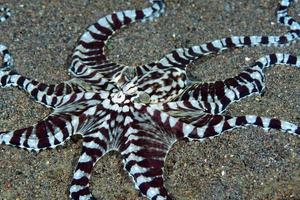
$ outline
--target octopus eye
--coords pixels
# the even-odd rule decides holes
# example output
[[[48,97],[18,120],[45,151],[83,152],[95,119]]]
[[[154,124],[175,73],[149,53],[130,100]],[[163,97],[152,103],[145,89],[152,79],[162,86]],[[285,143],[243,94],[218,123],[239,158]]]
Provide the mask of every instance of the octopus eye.
[[[150,95],[144,92],[140,93],[139,96],[134,100],[138,103],[143,103],[147,104],[150,103]]]

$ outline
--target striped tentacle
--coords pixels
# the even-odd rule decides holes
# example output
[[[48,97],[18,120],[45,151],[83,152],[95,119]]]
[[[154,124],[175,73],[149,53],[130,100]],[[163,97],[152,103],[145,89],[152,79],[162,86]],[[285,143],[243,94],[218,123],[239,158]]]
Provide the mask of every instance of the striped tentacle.
[[[70,113],[61,113],[57,114],[51,114],[45,119],[32,126],[13,131],[0,132],[0,143],[2,144],[11,145],[16,147],[23,148],[30,151],[35,151],[37,152],[41,150],[50,148],[54,148],[60,145],[64,144],[65,141],[69,139],[72,134],[77,130],[79,123],[79,118],[76,116],[74,116]]]
[[[106,153],[106,146],[107,146],[103,140],[99,139],[98,141],[96,140],[83,139],[82,152],[79,158],[79,159],[78,163],[74,172],[73,179],[71,183],[70,192],[70,198],[73,200],[78,200],[82,199],[91,200],[95,200],[89,188],[89,183],[91,174],[93,167],[98,160]],[[99,133],[99,138],[101,138],[100,135]]]
[[[86,91],[83,87],[79,85],[74,82],[70,81],[58,84],[54,84],[48,85],[29,78],[23,76],[17,73],[13,68],[13,59],[7,47],[1,44],[0,45],[0,53],[3,58],[3,62],[0,68],[0,87],[4,88],[11,87],[17,87],[24,91],[28,94],[36,101],[48,107],[52,107],[53,108],[58,106],[64,95]]]
[[[61,145],[73,135],[78,134],[82,135],[95,125],[96,126],[104,120],[107,115],[107,112],[103,111],[103,107],[101,107],[101,100],[106,97],[104,95],[92,93],[78,93],[80,94],[65,95],[61,101],[60,106],[54,109],[54,112],[47,117],[36,124],[29,127],[13,131],[0,132],[0,143],[26,149],[33,151],[39,151],[44,149],[53,148]],[[97,119],[93,116],[97,115]]]
[[[9,8],[5,7],[1,7],[0,10],[0,11],[2,14],[0,17],[0,23],[5,21],[11,16],[11,12]]]
[[[81,78],[88,82],[92,82],[95,83],[95,81],[101,82],[101,78],[111,79],[120,77],[120,73],[125,66],[114,63],[107,61],[104,51],[104,48],[107,41],[115,32],[117,30],[123,27],[136,21],[144,21],[151,20],[163,13],[165,8],[165,3],[161,0],[154,1],[150,1],[151,7],[146,8],[139,10],[132,10],[120,11],[106,16],[101,18],[94,24],[87,28],[87,31],[81,36],[72,56],[71,64],[69,69],[70,73],[76,77]]]
[[[168,131],[155,124],[154,120],[142,114],[133,114],[141,116],[134,116],[129,120],[127,115],[127,122],[121,137],[119,149],[123,157],[124,168],[130,175],[136,187],[143,195],[152,200],[165,199],[171,199],[164,185],[163,170],[166,155],[170,147],[176,141],[173,135]]]
[[[149,105],[151,108],[159,110],[168,114],[173,117],[177,118],[182,122],[193,125],[199,127],[200,121],[203,125],[208,122],[208,119],[212,116],[211,113],[217,113],[218,111],[218,106],[216,103],[212,102],[207,102],[194,100],[190,100],[188,101],[183,101],[171,102],[156,104],[151,104]]]
[[[212,115],[206,114],[203,119],[199,118],[198,121],[194,120],[193,124],[187,124],[181,121],[177,118],[171,116],[166,113],[150,107],[144,106],[136,106],[140,111],[148,114],[155,121],[167,130],[168,130],[175,134],[177,138],[187,138],[193,140],[201,140],[206,138],[213,137],[219,135],[225,131],[228,131],[238,127],[249,126],[249,125],[261,127],[267,130],[272,129],[281,131],[300,136],[300,128],[296,125],[289,122],[283,121],[273,118],[262,117],[251,115],[241,116],[235,117],[219,115]]]
[[[1,66],[0,69],[1,71],[1,69],[4,70],[12,68],[13,64],[13,59],[11,54],[8,50],[8,49],[5,45],[1,44],[0,45],[0,53],[3,58],[3,61]]]
[[[74,172],[73,178],[71,183],[70,192],[70,198],[73,200],[87,199],[90,200],[95,199],[92,194],[89,187],[90,178],[92,170],[96,162],[108,151],[109,147],[109,143],[111,139],[111,131],[109,126],[105,120],[103,120],[107,118],[108,112],[107,115],[103,115],[103,118],[95,121],[102,124],[98,126],[95,125],[96,128],[92,128],[83,134],[83,140],[82,151],[78,161],[78,163]]]
[[[230,104],[235,101],[241,100],[241,99],[253,94],[259,94],[264,90],[265,86],[265,78],[264,69],[271,67],[275,65],[285,65],[300,68],[300,57],[292,56],[294,55],[276,53],[278,54],[271,54],[263,57],[259,59],[247,69],[242,72],[236,76],[232,78],[227,79],[223,81],[219,81],[212,83],[195,83],[190,86],[177,98],[174,100],[179,101],[198,100],[210,103],[214,102],[215,107],[211,113],[216,114],[223,112],[227,107]]]
[[[192,140],[200,140],[206,138],[217,136],[227,131],[237,128],[247,126],[254,126],[261,127],[266,130],[272,129],[277,130],[295,135],[300,136],[300,127],[292,123],[274,118],[261,117],[253,115],[238,116],[236,117],[217,115],[206,116],[206,122],[204,123],[200,120],[196,123],[193,124],[194,126],[201,127],[202,131],[200,132],[196,132],[183,135],[185,137]]]
[[[177,102],[165,103],[158,105],[150,106],[153,108],[167,113],[183,122],[194,126],[194,128],[197,128],[197,131],[191,131],[191,133],[184,133],[184,137],[191,139],[201,139],[218,135],[224,132],[240,127],[250,125],[261,127],[266,130],[271,129],[279,130],[283,132],[288,132],[296,135],[300,135],[300,127],[289,122],[283,121],[273,118],[269,118],[250,115],[234,117],[220,115],[216,115],[207,113],[207,111],[212,111],[209,109],[216,108],[213,104],[192,100],[194,101],[187,101]],[[153,115],[156,119],[160,120],[167,117],[164,113],[160,113],[160,114],[156,111],[152,111]]]
[[[65,82],[58,84],[54,84],[48,85],[29,78],[23,76],[17,73],[13,68],[13,59],[6,46],[0,44],[0,53],[3,57],[3,63],[0,69],[0,87],[4,88],[13,87],[17,87],[24,91],[28,94],[36,101],[48,107],[54,108],[58,106],[64,95],[69,95],[67,94],[82,92],[86,90],[83,87],[71,81]]]
[[[150,105],[151,108],[159,110],[168,114],[171,116],[176,118],[182,122],[192,125],[199,128],[211,124],[212,117],[215,116],[210,113],[213,113],[218,112],[218,105],[213,102],[209,102],[211,103],[200,101],[193,100],[189,101],[183,101],[164,103],[152,105]]]
[[[13,70],[0,70],[0,87],[6,88],[11,87],[17,87],[25,92],[32,98],[37,102],[42,104],[48,107],[54,108],[60,105],[60,101],[62,100],[64,95],[72,94],[73,93],[77,93],[85,91],[85,89],[78,85],[74,83],[70,82],[65,82],[58,84],[52,84],[48,85],[29,78],[23,76],[19,74]]]
[[[151,106],[153,108],[167,113],[185,123],[187,123],[199,128],[205,128],[202,130],[202,134],[200,130],[195,136],[196,131],[192,134],[183,136],[192,139],[201,139],[212,136],[217,135],[229,130],[242,126],[251,125],[263,127],[265,129],[270,129],[270,128],[283,131],[288,131],[289,127],[293,127],[291,123],[269,118],[262,118],[250,115],[246,116],[237,117],[233,117],[218,115],[209,114],[218,112],[217,108],[215,103],[210,103],[192,100],[193,101],[188,101],[174,102],[159,104]],[[289,132],[299,134],[299,132],[295,129],[289,128],[292,130]],[[253,123],[254,117],[257,117],[257,122]],[[225,121],[230,119],[230,121],[226,122]],[[228,124],[225,123],[230,123],[230,127]],[[278,124],[282,124],[282,127]],[[234,121],[235,118],[236,124]],[[244,120],[247,119],[247,121]]]
[[[104,91],[100,93],[88,92],[73,93],[68,95],[64,95],[60,100],[58,103],[58,106],[54,108],[53,113],[57,113],[57,114],[61,113],[70,112],[74,112],[75,115],[79,115],[88,110],[92,107],[94,111],[90,113],[94,113],[98,110],[100,110],[104,108],[100,107],[103,100],[104,99],[108,97],[108,92]],[[93,108],[93,107],[98,105],[98,107]]]
[[[190,133],[197,134],[202,134],[203,130],[201,127],[197,127],[187,123],[185,123],[181,120],[181,116],[177,117],[173,117],[172,115],[158,109],[154,107],[144,105],[135,103],[134,106],[137,112],[141,113],[143,116],[143,118],[151,118],[148,120],[154,121],[160,129],[165,130],[167,130],[168,135],[165,134],[163,135],[158,134],[158,136],[163,137],[165,143],[169,144],[170,147],[177,139],[181,139],[185,137],[185,135],[192,134]],[[170,109],[168,106],[172,105],[171,104],[162,104],[164,105],[166,110]],[[191,119],[195,121],[194,119],[186,117],[187,118],[183,118],[183,120],[187,120],[189,123]],[[181,106],[177,105],[173,105],[174,106],[178,106],[177,108]],[[201,117],[201,113],[200,116],[198,117]],[[146,124],[145,127],[147,126]]]
[[[224,82],[229,89],[225,90],[223,97],[218,101],[216,103],[219,109],[219,113],[223,112],[227,107],[229,105],[234,102],[242,99],[253,94],[260,94],[264,90],[265,86],[265,78],[264,69],[272,67],[276,65],[292,66],[293,67],[300,68],[300,56],[295,56],[287,54],[275,53],[277,54],[271,54],[260,58],[253,64],[248,69],[241,73],[233,79],[228,79],[224,81]]]
[[[283,0],[279,3],[276,15],[277,17],[277,22],[282,24],[288,27],[292,30],[299,31],[297,32],[299,36],[300,24],[300,23],[296,21],[290,16],[288,14],[288,8],[290,5],[294,0]]]
[[[105,106],[108,106],[107,103],[103,103],[103,108],[101,104],[97,103],[94,107],[92,107],[84,112],[84,114],[93,118],[92,124],[84,126],[86,131],[81,130],[83,139],[83,149],[76,168],[74,174],[70,189],[70,196],[72,200],[88,199],[90,200],[95,199],[92,194],[89,187],[89,183],[91,174],[93,167],[98,160],[107,152],[113,149],[116,149],[116,144],[118,143],[119,133],[119,129],[115,126],[119,123],[124,120],[123,116],[114,111],[110,109],[105,109]]]
[[[115,137],[117,124],[124,119],[121,115],[117,115],[120,111],[118,105],[112,104],[110,92],[102,91],[99,93],[87,92],[81,94],[74,99],[72,96],[65,99],[62,106],[57,110],[67,111],[85,109],[80,115],[80,119],[84,123],[76,133],[82,135],[83,139],[83,143],[82,152],[75,170],[70,189],[70,198],[74,200],[87,199],[91,200],[95,199],[90,190],[90,178],[94,164],[109,150],[115,149],[116,139]],[[75,107],[73,104],[74,100],[76,102]]]
[[[228,49],[240,48],[242,47],[265,46],[280,46],[287,45],[294,41],[299,40],[300,36],[300,24],[287,14],[287,10],[292,0],[284,0],[280,2],[276,13],[278,22],[290,28],[290,31],[280,36],[235,36],[216,40],[203,44],[195,46],[188,48],[179,48],[173,51],[165,56],[157,63],[158,67],[162,68],[167,67],[174,67],[185,68],[189,64],[195,60],[207,55],[212,54],[216,54]]]

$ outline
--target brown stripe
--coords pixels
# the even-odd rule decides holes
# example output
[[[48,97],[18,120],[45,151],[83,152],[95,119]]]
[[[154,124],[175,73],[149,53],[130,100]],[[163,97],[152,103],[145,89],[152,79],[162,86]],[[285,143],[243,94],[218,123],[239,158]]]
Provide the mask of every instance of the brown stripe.
[[[115,29],[120,29],[122,27],[122,23],[118,17],[116,13],[113,13],[111,16],[113,22],[114,28]]]
[[[107,36],[110,35],[112,35],[113,32],[109,29],[103,26],[98,23],[95,23],[94,25],[96,29],[100,31],[102,33]]]

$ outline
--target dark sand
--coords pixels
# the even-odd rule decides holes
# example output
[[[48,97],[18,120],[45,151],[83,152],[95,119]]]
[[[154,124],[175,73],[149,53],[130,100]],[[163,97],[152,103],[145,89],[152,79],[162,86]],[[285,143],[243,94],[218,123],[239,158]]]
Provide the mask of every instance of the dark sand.
[[[239,129],[205,142],[178,142],[169,152],[165,166],[166,186],[176,199],[300,199],[300,138],[276,131],[264,132],[261,128],[249,128]],[[154,23],[136,24],[119,32],[108,44],[108,51],[111,58],[127,64],[139,64],[155,60],[176,47],[186,47],[210,40],[232,35],[277,34],[285,32],[285,28],[276,24],[274,14],[277,1],[253,0],[244,1],[232,0],[221,1],[195,0],[182,1],[178,0],[166,0],[168,7],[167,13]],[[68,79],[67,70],[67,59],[77,39],[87,26],[100,17],[113,11],[128,8],[140,8],[147,5],[145,1],[105,0],[100,1],[78,0],[73,1],[1,0],[1,4],[10,7],[14,13],[10,20],[0,25],[0,41],[8,45],[14,56],[16,69],[22,74],[49,83],[56,83]],[[37,154],[1,145],[0,160],[0,199],[13,200],[33,200],[68,199],[68,192],[73,170],[79,157],[81,141],[75,143],[69,142],[62,148]],[[276,117],[300,124],[300,71],[292,68],[277,67],[267,72],[267,87],[264,97],[253,96],[231,106],[228,113],[233,115],[252,114]],[[244,49],[224,53],[203,63],[199,61],[191,67],[192,75],[201,81],[211,81],[232,76],[239,72],[244,66],[266,54],[277,52],[287,52],[300,55],[300,43],[284,48],[261,48]],[[143,199],[135,189],[127,173],[123,171],[121,157],[118,153],[110,153],[97,163],[92,176],[92,189],[95,196],[100,199]],[[45,117],[50,111],[30,100],[24,93],[15,89],[0,89],[0,130],[7,130],[25,127]],[[291,14],[300,20],[300,2],[291,9]],[[247,61],[246,57],[252,60]]]

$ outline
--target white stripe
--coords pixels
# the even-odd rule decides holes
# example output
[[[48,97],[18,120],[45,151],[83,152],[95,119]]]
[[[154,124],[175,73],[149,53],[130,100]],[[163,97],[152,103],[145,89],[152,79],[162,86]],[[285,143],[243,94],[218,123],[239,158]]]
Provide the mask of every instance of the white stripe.
[[[166,113],[162,112],[160,116],[161,118],[161,120],[164,124],[166,122],[168,115]]]
[[[195,128],[191,125],[187,124],[185,124],[183,128],[184,135],[186,136],[190,134],[194,129]]]
[[[145,168],[143,168],[136,164],[134,164],[131,168],[129,173],[133,175],[137,173],[142,173],[147,172],[147,169]]]
[[[130,20],[135,20],[136,16],[136,15],[135,11],[127,10],[125,11],[124,12],[125,16],[129,17],[130,18],[132,19]]]
[[[169,123],[171,127],[172,129],[178,121],[179,120],[173,117],[170,117],[169,119]]]
[[[89,32],[85,32],[81,37],[80,39],[83,40],[83,41],[88,43],[89,42],[94,41],[94,39]]]
[[[127,147],[127,148],[126,150],[122,152],[122,156],[123,155],[130,153],[136,152],[140,150],[142,148],[132,143]],[[136,140],[140,138],[134,135],[130,135],[127,140],[127,141]]]
[[[124,121],[124,126],[127,126],[129,123],[133,122],[132,118],[128,116],[127,115]]]
[[[141,176],[140,176],[136,179],[136,183],[138,186],[142,184],[142,183],[149,182],[153,179],[152,178],[143,176],[142,174]]]
[[[83,163],[89,162],[93,159],[90,158],[92,157],[90,156],[85,153],[83,153],[80,157],[78,161],[78,162]]]
[[[104,27],[109,29],[110,31],[111,29],[111,28],[105,17],[101,18],[98,20],[98,22],[99,24]]]
[[[13,132],[9,132],[5,134],[1,134],[0,137],[0,141],[4,143],[5,144],[9,144],[11,139],[13,136]]]
[[[79,179],[85,176],[86,176],[84,171],[83,171],[79,169],[77,170],[76,171],[73,176],[73,178],[78,180]]]
[[[147,197],[151,199],[153,197],[158,194],[160,194],[159,188],[150,187],[147,191]]]

